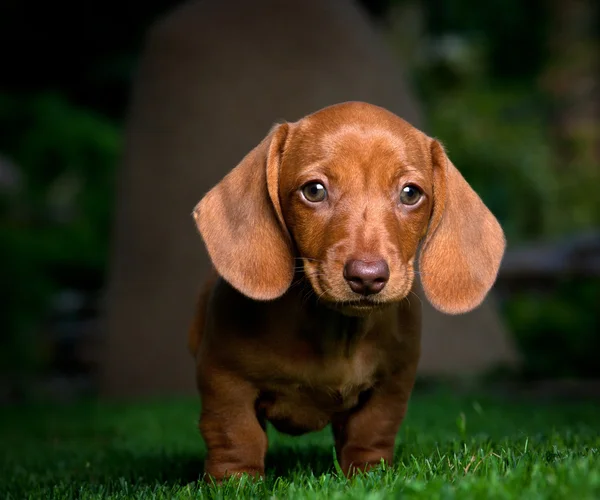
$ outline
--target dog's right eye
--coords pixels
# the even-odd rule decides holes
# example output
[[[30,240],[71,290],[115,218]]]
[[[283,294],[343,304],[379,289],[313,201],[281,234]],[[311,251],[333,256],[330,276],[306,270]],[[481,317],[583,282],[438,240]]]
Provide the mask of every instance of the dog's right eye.
[[[400,196],[400,200],[402,204],[409,206],[416,205],[421,199],[423,195],[421,190],[416,186],[411,184],[407,184],[402,190]]]
[[[305,199],[310,202],[315,203],[324,201],[327,197],[327,191],[325,187],[322,183],[318,182],[311,182],[302,187],[301,192]]]

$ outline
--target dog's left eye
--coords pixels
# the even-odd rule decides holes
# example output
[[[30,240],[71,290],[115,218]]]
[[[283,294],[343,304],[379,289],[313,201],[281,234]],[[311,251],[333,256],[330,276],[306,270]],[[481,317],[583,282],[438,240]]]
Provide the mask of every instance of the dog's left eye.
[[[302,187],[302,193],[304,197],[307,201],[315,203],[324,201],[327,197],[327,191],[323,184],[319,182],[312,182]]]
[[[400,196],[400,200],[402,204],[410,206],[416,204],[420,200],[423,195],[422,191],[416,186],[411,184],[408,184],[402,188]]]

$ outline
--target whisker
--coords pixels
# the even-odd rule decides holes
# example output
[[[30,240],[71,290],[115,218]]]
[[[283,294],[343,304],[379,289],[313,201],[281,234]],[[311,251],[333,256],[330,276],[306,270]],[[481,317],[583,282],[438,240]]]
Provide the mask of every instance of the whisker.
[[[326,293],[331,294],[332,290],[333,289],[327,288],[326,288],[322,291],[323,292],[319,294],[317,298],[317,301],[321,300],[321,299]]]
[[[311,277],[316,278],[324,277],[327,276],[323,273],[312,273],[310,274],[306,274],[307,277]]]
[[[304,282],[303,277],[301,277],[296,280],[292,281],[291,285],[290,283],[290,288],[301,285]]]
[[[408,304],[409,312],[411,308],[411,303],[409,299],[408,300],[408,296],[404,296],[406,297],[403,297],[402,302],[406,301],[406,303]]]
[[[304,306],[313,295],[316,295],[313,288],[310,285],[305,291],[301,300],[301,305]]]
[[[411,290],[410,289],[409,293],[413,294],[419,301],[421,304],[422,307],[423,303],[421,299],[416,293]]]

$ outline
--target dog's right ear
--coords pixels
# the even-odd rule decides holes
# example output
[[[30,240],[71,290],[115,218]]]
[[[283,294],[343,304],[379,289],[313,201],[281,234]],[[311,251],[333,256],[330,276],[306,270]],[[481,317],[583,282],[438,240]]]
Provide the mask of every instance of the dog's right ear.
[[[506,243],[503,231],[498,221],[448,158],[441,144],[432,139],[431,154],[434,173],[434,206],[427,235],[422,247],[420,259],[421,280],[425,294],[433,306],[444,313],[453,314],[465,313],[480,305],[495,281],[505,249]]]
[[[218,273],[237,290],[254,300],[271,300],[283,295],[290,285],[293,277],[293,256],[290,239],[282,215],[278,192],[280,163],[290,125],[285,123],[274,127],[264,140],[255,148],[198,203],[194,210],[194,217],[199,231],[206,245],[210,257]]]

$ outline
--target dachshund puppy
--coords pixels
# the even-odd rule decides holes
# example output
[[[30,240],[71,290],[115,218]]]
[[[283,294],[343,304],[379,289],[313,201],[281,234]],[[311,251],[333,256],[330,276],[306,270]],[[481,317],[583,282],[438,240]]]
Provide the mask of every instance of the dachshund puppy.
[[[216,271],[202,292],[188,344],[195,358],[202,409],[199,428],[207,447],[205,472],[217,480],[243,473],[262,476],[267,448],[266,421],[282,432],[297,435],[332,425],[338,459],[345,475],[385,462],[392,463],[396,435],[404,417],[415,378],[420,352],[420,301],[414,292],[416,258],[426,298],[441,312],[456,314],[470,311],[481,303],[495,280],[506,243],[499,223],[448,158],[442,146],[394,114],[368,103],[348,102],[327,107],[296,122],[279,124],[196,205],[194,218]]]

